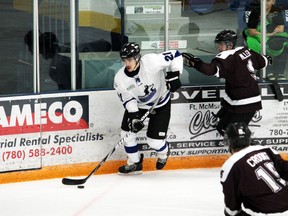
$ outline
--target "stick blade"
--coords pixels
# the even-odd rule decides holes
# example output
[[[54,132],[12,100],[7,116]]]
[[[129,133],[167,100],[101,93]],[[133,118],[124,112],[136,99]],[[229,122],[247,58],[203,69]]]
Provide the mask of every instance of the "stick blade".
[[[86,178],[84,179],[77,179],[63,178],[62,180],[62,184],[67,185],[80,185],[85,183],[86,182]]]
[[[283,101],[284,97],[283,98],[283,94],[277,81],[271,81],[272,85],[272,91],[274,92],[275,96],[275,97],[279,102]]]

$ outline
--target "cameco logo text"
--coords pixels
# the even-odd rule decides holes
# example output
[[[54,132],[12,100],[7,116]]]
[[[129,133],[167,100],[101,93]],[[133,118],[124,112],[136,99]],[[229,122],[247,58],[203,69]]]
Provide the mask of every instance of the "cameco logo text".
[[[46,98],[26,100],[16,100],[0,102],[0,135],[28,133],[65,130],[86,129],[89,127],[89,111],[88,96],[76,96],[74,97],[68,97]]]

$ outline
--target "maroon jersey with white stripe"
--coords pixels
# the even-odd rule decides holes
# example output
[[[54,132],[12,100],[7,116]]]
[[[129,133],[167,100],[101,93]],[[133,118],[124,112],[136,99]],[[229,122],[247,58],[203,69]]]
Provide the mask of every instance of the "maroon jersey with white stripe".
[[[239,47],[232,50],[224,51],[220,53],[209,63],[204,63],[196,64],[195,67],[198,71],[211,76],[213,75],[225,79],[225,94],[223,95],[224,103],[222,104],[225,109],[231,112],[238,113],[250,112],[255,111],[262,109],[261,98],[260,92],[256,75],[256,72],[261,69],[266,67],[268,65],[268,61],[266,57],[251,50],[245,47]]]
[[[288,210],[288,161],[283,160],[277,152],[268,147],[258,146],[249,146],[232,155],[224,164],[221,171],[221,181],[225,198],[225,209],[227,215],[236,215],[241,209],[241,204],[243,204],[245,208],[258,213],[274,213],[283,212]]]

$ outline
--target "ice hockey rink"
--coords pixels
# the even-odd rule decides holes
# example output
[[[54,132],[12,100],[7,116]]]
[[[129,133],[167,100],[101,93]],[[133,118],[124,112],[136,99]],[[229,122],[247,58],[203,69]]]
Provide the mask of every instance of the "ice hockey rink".
[[[0,215],[3,216],[107,216],[173,216],[177,215],[182,216],[219,216],[223,215],[223,197],[219,174],[220,168],[210,168],[208,169],[189,169],[181,170],[143,171],[143,175],[125,176],[121,176],[116,174],[96,175],[92,176],[85,184],[85,189],[78,189],[77,186],[71,186],[63,185],[60,179],[53,179],[18,183],[0,184]]]

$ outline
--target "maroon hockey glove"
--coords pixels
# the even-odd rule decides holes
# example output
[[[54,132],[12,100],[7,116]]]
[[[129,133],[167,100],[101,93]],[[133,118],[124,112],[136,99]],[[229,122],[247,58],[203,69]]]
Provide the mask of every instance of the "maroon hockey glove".
[[[268,65],[272,65],[273,61],[271,56],[267,55],[264,56],[266,57],[268,61]]]
[[[204,62],[199,58],[194,56],[193,54],[187,53],[183,52],[185,53],[182,53],[183,59],[183,64],[188,67],[194,67],[195,69],[195,65]]]
[[[139,110],[138,112],[130,113],[129,112],[128,125],[129,129],[134,133],[136,133],[143,129],[145,125],[144,124],[140,119],[141,119],[141,116]]]

